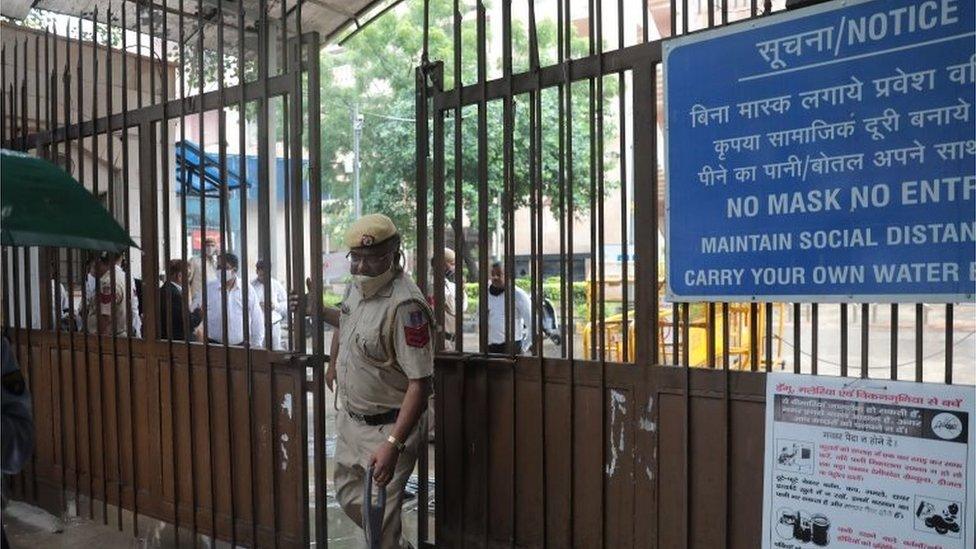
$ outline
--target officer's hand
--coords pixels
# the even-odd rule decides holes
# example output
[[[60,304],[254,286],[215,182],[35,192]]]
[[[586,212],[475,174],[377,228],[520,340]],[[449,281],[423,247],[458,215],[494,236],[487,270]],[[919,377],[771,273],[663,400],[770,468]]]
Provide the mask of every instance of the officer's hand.
[[[374,452],[371,458],[370,465],[374,469],[373,479],[378,486],[383,487],[391,480],[394,472],[399,455],[398,449],[388,442],[383,442]]]
[[[325,380],[328,387],[330,391],[334,391],[334,387],[336,378],[336,369],[334,363],[330,362],[330,363],[325,374]]]

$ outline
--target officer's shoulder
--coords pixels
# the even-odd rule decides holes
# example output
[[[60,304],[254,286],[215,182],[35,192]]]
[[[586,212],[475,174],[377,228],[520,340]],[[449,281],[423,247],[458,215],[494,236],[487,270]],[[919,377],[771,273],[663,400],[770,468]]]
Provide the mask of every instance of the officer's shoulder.
[[[423,299],[423,295],[418,286],[408,274],[404,273],[400,273],[393,281],[392,286],[393,290],[391,293],[390,298],[398,302],[398,303],[408,299]]]

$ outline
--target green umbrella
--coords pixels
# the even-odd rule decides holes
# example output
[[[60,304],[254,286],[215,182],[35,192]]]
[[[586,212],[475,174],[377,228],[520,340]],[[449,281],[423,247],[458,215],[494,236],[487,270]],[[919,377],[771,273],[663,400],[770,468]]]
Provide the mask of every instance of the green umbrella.
[[[9,246],[47,246],[123,252],[130,247],[137,247],[126,232],[92,194],[61,168],[47,161],[27,154],[6,150],[0,151],[0,243]]]

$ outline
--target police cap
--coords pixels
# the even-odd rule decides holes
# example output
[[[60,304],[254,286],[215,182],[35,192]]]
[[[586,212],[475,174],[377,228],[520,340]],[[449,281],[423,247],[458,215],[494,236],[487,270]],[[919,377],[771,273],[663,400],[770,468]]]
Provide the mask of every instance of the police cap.
[[[345,243],[351,249],[375,246],[388,240],[398,234],[397,228],[390,218],[385,215],[376,213],[365,215],[356,220],[347,230],[345,236]]]

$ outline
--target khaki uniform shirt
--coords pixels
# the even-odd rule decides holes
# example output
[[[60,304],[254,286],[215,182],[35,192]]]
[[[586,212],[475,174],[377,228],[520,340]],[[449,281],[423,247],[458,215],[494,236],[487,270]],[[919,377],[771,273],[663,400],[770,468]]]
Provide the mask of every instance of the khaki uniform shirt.
[[[406,275],[400,273],[374,295],[366,298],[355,284],[350,285],[342,304],[340,318],[340,346],[336,364],[340,398],[345,409],[356,414],[372,415],[400,408],[410,379],[423,379],[433,374],[433,342],[430,329],[432,316],[422,293]]]
[[[111,335],[112,333],[124,337],[127,333],[127,314],[128,302],[124,275],[120,276],[116,271],[114,287],[112,283],[112,272],[106,272],[97,282],[96,291],[88,304],[88,317],[87,321],[89,333],[94,334]],[[133,310],[132,314],[134,318],[137,313]],[[111,325],[114,319],[114,327]]]

